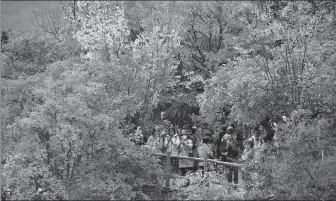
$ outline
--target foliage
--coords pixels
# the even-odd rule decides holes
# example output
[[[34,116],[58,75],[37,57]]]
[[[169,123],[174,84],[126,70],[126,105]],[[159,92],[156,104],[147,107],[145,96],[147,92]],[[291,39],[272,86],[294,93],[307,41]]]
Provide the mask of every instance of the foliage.
[[[226,66],[220,69],[208,82],[205,93],[199,96],[199,101],[201,105],[201,110],[205,115],[212,114],[208,111],[217,110],[226,105],[232,105],[232,109],[231,118],[240,122],[246,122],[255,123],[262,120],[267,115],[278,114],[282,111],[291,111],[299,106],[303,108],[308,108],[314,111],[334,108],[331,102],[327,103],[329,95],[334,94],[330,89],[335,87],[330,86],[334,70],[331,70],[332,66],[327,64],[332,57],[325,57],[323,52],[318,49],[334,42],[324,37],[325,33],[321,34],[321,30],[325,28],[329,22],[328,19],[330,16],[323,13],[316,14],[312,17],[310,11],[311,7],[308,2],[302,2],[298,3],[289,3],[280,13],[279,19],[273,19],[270,12],[259,12],[253,11],[255,21],[248,25],[248,18],[243,21],[248,27],[249,35],[237,45],[236,49],[242,54],[234,61],[229,62]],[[250,9],[257,7],[251,2],[241,9]],[[325,78],[328,85],[328,94],[321,87],[324,83]],[[283,41],[281,45],[274,44],[279,40]],[[333,54],[334,50],[329,49],[329,54]],[[211,99],[210,104],[206,104],[208,99]],[[321,81],[317,85],[317,80]],[[307,95],[307,91],[312,92]]]
[[[2,38],[1,69],[2,67],[1,91],[2,169],[2,190],[8,191],[5,198],[38,200],[47,199],[123,199],[151,199],[153,195],[146,195],[142,188],[145,183],[154,186],[154,194],[159,194],[164,175],[162,162],[151,155],[160,148],[159,140],[152,137],[142,146],[157,124],[162,124],[167,129],[173,124],[181,127],[194,121],[204,122],[216,129],[221,124],[238,123],[237,130],[244,124],[260,123],[266,116],[287,115],[290,120],[279,124],[276,132],[281,147],[264,150],[266,161],[258,170],[252,164],[244,167],[254,172],[245,187],[246,191],[234,190],[226,183],[226,173],[212,167],[204,180],[198,173],[186,175],[190,182],[188,187],[181,185],[178,193],[173,194],[172,198],[181,199],[335,199],[335,119],[336,77],[335,64],[334,3],[314,1],[304,2],[127,2],[85,1],[73,0],[62,4],[65,18],[70,22],[59,29],[54,37],[42,33],[9,31]]]
[[[176,198],[184,199],[189,200],[230,200],[245,199],[243,193],[233,190],[231,186],[227,182],[226,174],[220,173],[217,171],[213,170],[207,172],[207,178],[202,178],[200,171],[186,175],[188,176],[185,178],[189,180],[189,185],[186,187],[182,187]]]
[[[26,171],[31,171],[31,164],[36,163],[42,167],[46,167],[50,179],[42,174],[40,183],[46,183],[42,188],[50,197],[52,192],[61,192],[52,198],[72,199],[74,195],[79,195],[78,200],[88,196],[92,199],[116,199],[147,198],[140,190],[143,183],[159,185],[160,169],[157,162],[146,151],[136,147],[121,135],[121,131],[116,126],[128,112],[132,112],[145,104],[151,103],[148,98],[157,93],[153,88],[160,87],[160,83],[165,84],[167,80],[157,78],[164,76],[157,68],[165,68],[169,76],[169,52],[176,42],[174,33],[170,34],[163,29],[163,34],[158,27],[151,32],[144,33],[141,38],[125,48],[128,52],[126,56],[108,63],[97,58],[95,62],[78,59],[71,59],[63,62],[59,61],[49,65],[46,71],[42,74],[37,75],[41,81],[34,85],[30,95],[40,99],[25,113],[20,116],[8,127],[10,135],[18,138],[15,144],[20,146],[13,147],[14,152],[9,155],[8,162],[18,153],[22,159],[22,164],[12,163],[6,163],[6,182],[4,188],[11,190],[14,198],[26,197],[20,192],[24,191],[31,196],[40,188],[37,184],[28,190],[24,187],[36,179],[30,176],[24,184],[9,178],[18,178]],[[67,187],[66,192],[58,190],[57,186],[51,185],[60,183],[63,188]],[[115,78],[119,80],[122,88],[113,86],[115,80],[109,78]],[[115,36],[121,39],[121,35],[115,29]],[[18,165],[18,171],[13,171],[13,165]],[[94,47],[88,51],[96,54]],[[44,182],[46,178],[54,182]],[[114,53],[113,58],[119,57]],[[126,74],[135,70],[131,75]],[[124,75],[127,75],[129,79],[125,79]],[[38,199],[34,197],[27,197],[31,199]],[[99,191],[94,190],[99,186]],[[133,101],[128,103],[128,99]]]
[[[104,92],[104,85],[96,82],[90,78],[90,65],[68,62],[56,62],[48,68],[45,78],[35,86],[31,95],[38,97],[41,101],[35,105],[31,110],[12,124],[10,134],[18,138],[16,144],[19,144],[11,154],[4,168],[10,172],[5,172],[6,180],[5,187],[11,189],[14,197],[19,196],[26,197],[20,193],[24,191],[33,196],[36,189],[41,188],[50,192],[59,192],[58,196],[64,199],[78,193],[64,192],[56,189],[69,185],[70,190],[79,182],[83,186],[77,190],[85,192],[99,184],[101,192],[92,192],[91,196],[96,199],[101,198],[108,199],[113,194],[116,199],[124,199],[128,196],[136,196],[132,185],[141,186],[144,180],[151,179],[147,182],[156,182],[151,174],[160,168],[145,163],[151,160],[145,152],[138,150],[122,137],[120,132],[115,126],[119,116],[110,116],[114,113],[109,113],[112,109],[107,109],[106,105],[109,100]],[[46,184],[39,187],[36,183],[33,189],[31,183],[35,178],[27,177],[26,188],[22,182],[14,180],[26,171],[31,171],[31,165],[35,163],[39,166],[46,168],[46,173],[50,178],[43,176],[38,181]],[[95,180],[95,175],[106,175],[106,171],[112,174],[116,174],[116,180],[108,180],[102,178]],[[10,162],[17,153],[19,162]],[[95,181],[94,186],[85,183],[85,181]],[[116,185],[114,189],[107,190],[111,184]],[[59,186],[51,186],[57,183],[64,184]],[[133,158],[131,167],[130,160],[129,157]],[[139,173],[143,176],[133,176]],[[84,198],[86,194],[80,193]],[[44,181],[49,178],[49,183]],[[49,192],[47,196],[53,196]],[[122,178],[117,177],[120,173]],[[115,156],[121,160],[116,160]],[[29,186],[30,190],[25,189]]]
[[[8,33],[8,31],[2,31],[1,34],[1,44],[6,44],[7,43],[9,38]]]
[[[281,129],[278,134],[281,138],[281,145],[279,150],[277,151],[276,158],[269,158],[263,169],[269,172],[273,182],[267,188],[273,190],[276,198],[279,199],[335,199],[335,191],[333,189],[335,185],[334,178],[335,172],[333,166],[335,165],[334,142],[333,131],[330,122],[325,118],[311,122],[309,116],[298,116],[301,115],[309,115],[309,111],[300,110],[302,111],[293,111],[290,121],[280,126]]]
[[[2,77],[11,78],[11,79],[16,78],[22,73],[33,75],[39,72],[44,72],[47,65],[60,60],[65,60],[72,57],[77,56],[81,53],[79,44],[72,37],[65,34],[61,35],[57,38],[49,36],[43,33],[27,32],[11,31],[8,33],[9,37],[8,42],[2,46],[3,53],[6,57],[4,59]]]

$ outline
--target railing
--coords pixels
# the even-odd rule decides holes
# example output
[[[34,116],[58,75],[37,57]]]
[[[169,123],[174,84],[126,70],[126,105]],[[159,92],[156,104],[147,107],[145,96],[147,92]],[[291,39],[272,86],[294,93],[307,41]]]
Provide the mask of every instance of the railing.
[[[173,158],[184,159],[188,160],[204,162],[204,176],[206,175],[206,171],[208,162],[216,163],[216,164],[232,166],[239,167],[243,166],[243,164],[226,162],[221,161],[212,159],[208,159],[207,157],[203,158],[189,157],[187,156],[173,155],[172,156],[170,152],[167,152],[167,154],[159,153],[152,154],[158,156],[163,156],[167,157],[166,170],[166,187],[170,188],[170,181],[172,173],[171,172],[171,168],[170,159]]]

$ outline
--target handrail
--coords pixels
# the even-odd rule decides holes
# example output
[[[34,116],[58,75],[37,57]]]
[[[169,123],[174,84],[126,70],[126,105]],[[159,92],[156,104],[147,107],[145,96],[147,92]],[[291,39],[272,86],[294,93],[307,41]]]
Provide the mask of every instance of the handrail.
[[[227,162],[211,159],[207,159],[208,162],[211,162],[223,165],[236,166],[242,166],[245,164],[233,163]],[[205,160],[202,158],[190,157],[186,156],[174,155],[170,155],[170,157],[178,158],[181,159],[185,159],[190,160],[203,162]],[[152,155],[161,156],[167,156],[167,154],[159,153],[155,153]]]

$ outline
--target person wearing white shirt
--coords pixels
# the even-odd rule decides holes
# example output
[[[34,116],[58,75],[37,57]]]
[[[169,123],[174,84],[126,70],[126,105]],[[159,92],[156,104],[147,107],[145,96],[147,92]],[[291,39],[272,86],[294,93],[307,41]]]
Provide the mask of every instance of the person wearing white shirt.
[[[171,155],[179,155],[179,148],[181,141],[180,143],[180,139],[177,133],[175,134],[173,134],[174,132],[174,130],[172,126],[171,126],[169,130],[169,133],[170,135],[167,135],[164,142],[164,147],[168,148],[167,149],[167,152],[170,152]],[[176,158],[172,157],[171,160],[172,167],[174,172],[178,172],[178,158]],[[171,136],[172,134],[174,135],[172,136]]]
[[[254,151],[252,147],[253,146],[253,142],[248,140],[244,142],[244,151],[241,157],[241,162],[245,163],[249,163],[254,161]],[[246,170],[244,166],[242,168],[242,177],[245,182],[249,179],[250,175],[249,174]]]
[[[254,142],[253,143],[253,148],[257,149],[260,148],[261,148],[263,141],[260,137],[260,131],[259,129],[255,129],[254,132],[253,136],[247,140]]]
[[[185,156],[192,157],[193,151],[192,149],[193,145],[192,140],[187,138],[189,137],[187,135],[183,135],[181,138],[181,143],[179,148],[181,157],[182,156]],[[184,176],[188,170],[192,170],[194,166],[194,162],[191,160],[184,159],[180,159],[179,162],[179,170],[182,176]]]
[[[279,144],[278,129],[278,125],[275,123],[273,123],[273,128],[275,132],[274,133],[273,139],[274,141],[274,146],[277,148],[279,148]]]

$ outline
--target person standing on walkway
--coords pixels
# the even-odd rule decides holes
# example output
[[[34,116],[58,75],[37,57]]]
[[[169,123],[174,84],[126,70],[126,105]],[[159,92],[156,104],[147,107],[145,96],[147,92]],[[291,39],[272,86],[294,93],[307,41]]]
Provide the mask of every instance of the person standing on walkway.
[[[222,137],[220,147],[220,159],[223,161],[227,161],[227,153],[228,149],[227,140],[232,137],[233,128],[230,126],[229,126],[226,131],[225,135]]]
[[[197,150],[198,150],[199,158],[210,158],[210,159],[214,158],[213,153],[211,149],[211,146],[209,144],[210,138],[208,137],[204,137],[201,144],[199,146]],[[201,169],[202,173],[203,176],[204,174],[204,162],[199,162],[199,169]]]
[[[254,155],[253,142],[248,140],[244,142],[244,150],[241,156],[241,161],[239,162],[246,163],[250,163],[254,161]],[[244,182],[246,182],[250,179],[250,175],[246,168],[244,167],[242,167],[242,178]]]
[[[234,163],[238,161],[239,153],[239,148],[234,144],[234,140],[232,137],[227,139],[227,162],[229,162]],[[228,166],[229,171],[227,177],[228,175],[228,183],[231,183],[238,184],[238,168],[235,166]]]
[[[174,135],[174,130],[172,126],[171,125],[169,132],[170,135],[167,136],[164,142],[164,146],[167,148],[167,152],[170,152],[171,155],[179,155],[179,148],[181,141],[180,143],[180,139],[177,133],[175,134]],[[178,158],[171,157],[171,163],[173,170],[173,172],[178,172]],[[172,137],[170,136],[173,135]]]
[[[222,139],[225,133],[225,127],[223,126],[221,126],[215,130],[215,135],[213,139],[214,143],[213,148],[213,153],[216,158],[220,158],[221,156],[221,148],[220,150]]]
[[[180,150],[180,155],[183,156],[192,157],[193,155],[193,151],[192,149],[193,145],[192,141],[187,135],[183,135],[182,137],[181,135],[181,144],[179,148]],[[190,170],[192,170],[194,166],[194,162],[191,160],[183,159],[179,159],[179,166],[178,164],[180,174],[183,176],[185,176],[187,171]]]
[[[253,136],[248,140],[252,141],[253,145],[253,148],[256,149],[261,148],[263,141],[260,136],[261,132],[259,129],[259,126],[255,127]]]

